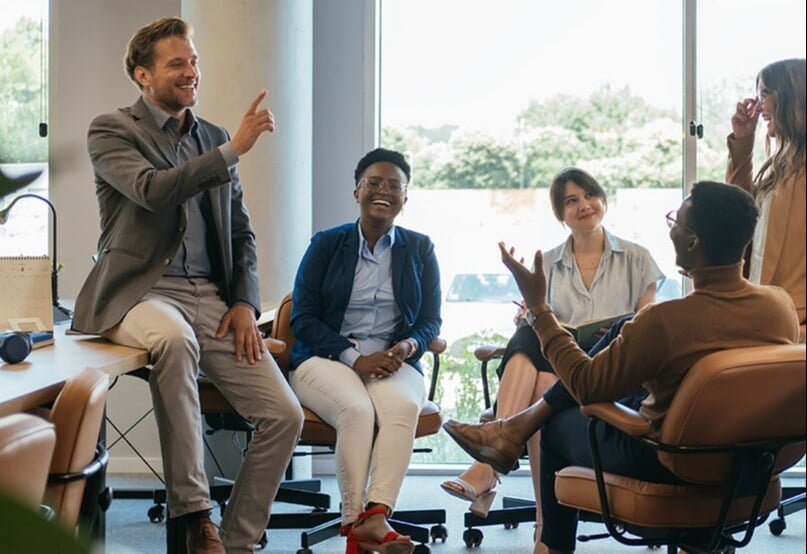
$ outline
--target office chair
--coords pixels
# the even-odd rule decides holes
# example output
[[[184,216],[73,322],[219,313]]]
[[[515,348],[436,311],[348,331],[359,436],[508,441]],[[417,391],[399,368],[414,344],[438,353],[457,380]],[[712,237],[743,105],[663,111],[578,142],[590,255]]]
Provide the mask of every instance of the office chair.
[[[779,505],[781,497],[780,473],[797,462],[805,454],[805,345],[762,346],[722,351],[707,355],[692,366],[675,395],[661,427],[658,439],[650,438],[652,424],[635,411],[609,403],[594,404],[580,408],[589,418],[589,438],[594,468],[568,467],[558,472],[555,488],[559,503],[579,510],[601,514],[610,535],[621,543],[629,545],[666,545],[672,554],[680,547],[690,552],[742,547],[750,542],[754,531]],[[684,483],[674,485],[645,482],[603,471],[596,443],[593,439],[595,427],[604,421],[657,450],[660,461]],[[743,532],[739,540],[732,536]]]
[[[426,544],[431,540],[440,540],[444,542],[448,535],[445,525],[447,513],[442,509],[432,510],[395,510],[390,519],[390,523],[397,532],[410,536],[417,544],[414,551],[418,554],[427,554],[431,551]],[[269,522],[268,529],[305,528],[301,535],[301,547],[296,554],[312,554],[311,546],[337,535],[341,521],[341,512],[314,512],[305,514],[273,514]],[[439,354],[445,350],[445,341],[437,337],[428,347],[433,359],[433,366],[427,403],[421,411],[415,436],[420,437],[437,433],[442,423],[441,409],[433,400],[435,394],[439,369]],[[294,341],[290,326],[292,304],[290,292],[282,300],[276,312],[270,336],[287,344],[287,349],[276,357],[280,369],[287,375],[290,348]],[[309,446],[326,446],[333,451],[336,441],[336,430],[322,420],[311,410],[304,406],[305,420],[299,444]],[[435,524],[428,530],[420,524]]]
[[[33,509],[39,509],[45,490],[50,463],[56,442],[56,431],[54,425],[35,416],[21,413],[8,415],[0,419],[0,491],[26,504]]]
[[[536,519],[536,505],[533,499],[505,496],[502,499],[502,508],[489,510],[488,515],[483,518],[469,511],[464,514],[464,525],[463,540],[468,548],[479,547],[484,539],[484,534],[478,527],[497,525],[503,525],[505,529],[515,529],[522,523],[526,522],[534,524]],[[485,344],[475,349],[474,355],[480,363],[480,375],[485,409],[480,416],[480,422],[492,421],[496,418],[490,392],[488,365],[492,362],[501,360],[505,351],[505,346]],[[528,455],[525,447],[521,458],[526,459]]]
[[[70,531],[78,530],[79,536],[96,538],[103,535],[101,512],[107,509],[111,501],[111,492],[105,485],[105,471],[109,457],[105,448],[99,444],[99,435],[104,415],[109,376],[99,370],[88,368],[69,380],[61,390],[47,416],[56,429],[56,443],[44,498],[44,503],[55,511],[57,520]]]

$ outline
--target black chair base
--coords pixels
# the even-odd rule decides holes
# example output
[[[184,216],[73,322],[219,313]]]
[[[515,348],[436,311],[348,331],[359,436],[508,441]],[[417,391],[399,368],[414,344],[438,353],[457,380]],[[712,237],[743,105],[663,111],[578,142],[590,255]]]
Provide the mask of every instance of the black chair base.
[[[785,519],[786,516],[805,509],[807,505],[805,499],[806,498],[805,489],[801,487],[783,487],[782,494],[782,500],[777,511],[777,517],[769,522],[769,529],[772,534],[776,536],[780,536],[787,527]]]
[[[536,513],[535,500],[515,497],[503,497],[502,502],[502,509],[490,510],[486,518],[482,518],[470,512],[464,513],[464,524],[466,528],[463,534],[463,540],[468,548],[472,548],[480,546],[484,537],[483,532],[476,527],[502,525],[507,529],[516,529],[520,523],[529,522],[535,523]]]
[[[468,548],[474,548],[480,546],[484,537],[483,532],[478,527],[497,525],[503,525],[505,529],[516,529],[520,523],[535,523],[536,517],[536,505],[534,500],[525,498],[504,496],[502,500],[502,509],[490,510],[486,518],[482,518],[470,512],[464,513],[464,524],[466,528],[463,534],[463,540]],[[577,541],[584,542],[611,537],[607,532],[590,535],[577,535]],[[602,519],[596,514],[580,511],[580,521],[603,523]],[[534,536],[534,541],[538,538]]]
[[[296,554],[313,554],[311,547],[333,537],[338,536],[341,523],[341,514],[337,512],[314,512],[308,513],[291,513],[273,514],[266,529],[304,529],[301,534],[301,545]],[[413,542],[417,543],[415,550],[415,554],[428,554],[430,550],[427,544],[439,540],[444,543],[448,536],[448,532],[445,526],[446,518],[446,510],[400,510],[393,512],[389,521],[391,526],[399,533],[410,536]],[[423,525],[435,524],[428,528]]]

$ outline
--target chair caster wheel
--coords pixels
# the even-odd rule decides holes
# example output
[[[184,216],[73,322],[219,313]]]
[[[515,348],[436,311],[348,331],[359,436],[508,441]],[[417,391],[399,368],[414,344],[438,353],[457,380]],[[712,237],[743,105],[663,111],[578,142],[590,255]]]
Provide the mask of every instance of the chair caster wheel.
[[[786,528],[786,523],[784,519],[779,518],[772,520],[769,524],[769,529],[771,533],[775,536],[780,536]]]
[[[264,531],[261,537],[258,542],[258,550],[263,550],[268,544],[268,539],[266,531]]]
[[[444,544],[448,536],[448,531],[446,527],[441,524],[437,524],[439,525],[432,526],[430,530],[430,536],[433,543],[439,540]]]
[[[430,554],[430,548],[424,544],[417,544],[413,550],[413,554]]]
[[[113,490],[109,487],[105,487],[103,491],[99,494],[98,499],[98,506],[102,512],[106,512],[111,504],[113,497]]]
[[[504,523],[504,528],[507,530],[515,529],[519,527],[519,523],[517,522],[506,522],[508,523]]]
[[[165,507],[160,504],[156,504],[149,508],[147,514],[149,519],[152,523],[157,524],[161,523],[165,521]]]
[[[481,545],[483,538],[483,534],[481,530],[475,529],[466,529],[463,533],[463,540],[467,548],[473,548],[477,547]]]
[[[296,551],[296,554],[313,554],[313,551],[309,548],[301,548]]]

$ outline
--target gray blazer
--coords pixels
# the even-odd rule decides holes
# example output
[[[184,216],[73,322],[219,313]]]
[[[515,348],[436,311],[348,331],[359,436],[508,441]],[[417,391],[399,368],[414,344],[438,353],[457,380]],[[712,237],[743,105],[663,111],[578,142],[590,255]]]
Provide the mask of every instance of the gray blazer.
[[[255,237],[242,196],[242,190],[236,168],[228,168],[218,147],[230,139],[225,129],[199,118],[199,144],[202,155],[180,166],[172,146],[155,121],[141,97],[133,106],[97,117],[91,124],[88,134],[88,148],[93,167],[101,221],[101,234],[98,242],[97,259],[77,298],[72,326],[75,330],[87,333],[100,333],[117,325],[125,315],[159,279],[177,251],[185,230],[187,218],[184,202],[202,191],[207,191],[212,209],[212,227],[216,235],[215,246],[209,252],[216,282],[228,306],[238,301],[249,303],[258,313],[260,305]]]

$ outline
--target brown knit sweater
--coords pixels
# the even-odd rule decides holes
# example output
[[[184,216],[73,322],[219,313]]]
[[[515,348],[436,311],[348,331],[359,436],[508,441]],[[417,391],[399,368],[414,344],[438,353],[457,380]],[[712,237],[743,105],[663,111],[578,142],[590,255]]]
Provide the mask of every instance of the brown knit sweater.
[[[546,357],[570,392],[582,404],[617,400],[642,385],[650,392],[639,411],[659,429],[677,387],[691,366],[701,357],[719,350],[768,344],[791,344],[797,341],[799,323],[793,301],[785,291],[778,287],[753,285],[741,276],[742,263],[732,265],[703,268],[691,272],[695,290],[683,298],[647,306],[622,328],[621,334],[610,346],[591,358],[579,348],[569,333],[564,330],[550,311],[539,314],[534,326]]]

